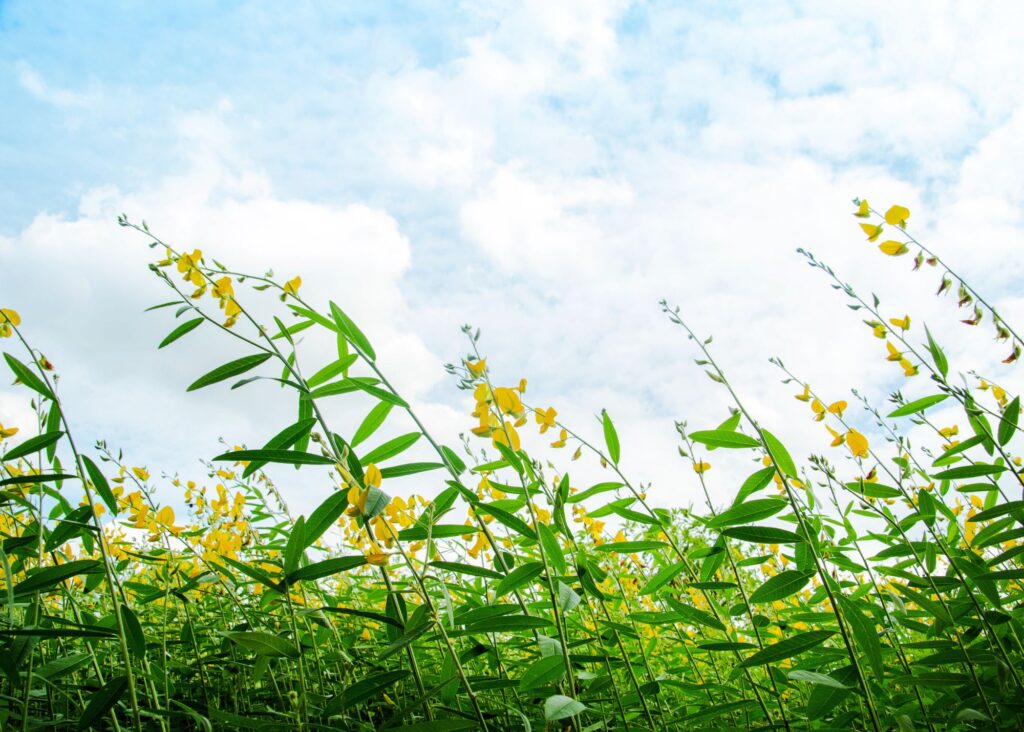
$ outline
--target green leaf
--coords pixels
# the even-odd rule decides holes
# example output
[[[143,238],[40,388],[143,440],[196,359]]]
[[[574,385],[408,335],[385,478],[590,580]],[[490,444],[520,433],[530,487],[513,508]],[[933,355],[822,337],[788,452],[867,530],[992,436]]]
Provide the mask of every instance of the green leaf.
[[[408,404],[397,395],[390,391],[359,380],[352,380],[352,383],[359,389],[375,397],[381,401],[395,405],[404,408],[408,408]]]
[[[603,482],[595,485],[581,492],[571,495],[566,499],[566,503],[570,504],[577,503],[598,494],[615,490],[624,487],[624,484],[617,482]]]
[[[728,537],[753,543],[768,544],[790,544],[797,543],[802,540],[800,536],[794,532],[780,528],[765,526],[742,526],[723,529],[721,533]]]
[[[353,448],[371,436],[383,423],[390,412],[394,405],[390,402],[382,401],[373,407],[360,424],[351,440],[350,444]]]
[[[121,604],[121,610],[122,622],[128,647],[131,653],[137,658],[141,659],[145,657],[146,653],[146,641],[144,632],[141,624],[138,618],[128,605]]]
[[[938,394],[920,398],[904,405],[889,413],[886,417],[891,418],[906,416],[922,412],[931,407],[947,399],[949,394]]]
[[[722,622],[711,613],[696,608],[682,602],[671,596],[665,598],[675,612],[681,616],[687,622],[697,625],[702,625],[717,630],[725,631],[725,627]]]
[[[308,437],[317,420],[312,417],[307,417],[285,428],[273,437],[264,445],[263,450],[289,450],[304,440],[308,442]],[[255,460],[249,462],[242,474],[243,478],[250,476],[265,465],[264,461]],[[302,447],[298,452],[304,452],[306,448]]]
[[[670,546],[667,542],[651,540],[639,540],[637,541],[609,542],[594,547],[594,550],[598,552],[631,553],[643,552],[663,549]]]
[[[336,463],[333,459],[316,454],[278,449],[256,449],[250,450],[231,451],[212,458],[213,461],[227,461],[231,462],[250,461],[260,461],[264,463],[277,463],[297,465],[332,465]]]
[[[858,647],[867,657],[873,672],[879,682],[884,682],[884,663],[881,644],[875,626],[874,620],[860,612],[855,603],[844,596],[840,595],[838,599],[843,615],[852,631]]]
[[[494,585],[494,595],[495,599],[504,595],[526,584],[542,574],[544,568],[542,562],[530,562],[519,566],[512,570],[500,581]]]
[[[765,445],[768,449],[771,456],[781,472],[792,478],[798,478],[798,473],[794,461],[784,446],[772,433],[762,428],[761,432],[764,438]]]
[[[1000,474],[1008,469],[1005,466],[984,464],[974,464],[955,467],[933,474],[932,477],[938,480],[956,480],[987,476]]]
[[[754,438],[744,434],[729,430],[706,430],[692,433],[688,435],[693,441],[710,447],[739,449],[740,448],[754,448],[760,446],[760,442]]]
[[[373,463],[380,463],[403,452],[417,442],[422,435],[420,432],[414,432],[396,437],[383,443],[360,458],[360,463],[366,465]]]
[[[937,369],[945,379],[948,375],[948,361],[943,351],[933,338],[926,325],[925,327],[926,333],[928,340],[928,347],[934,363]]]
[[[742,661],[739,666],[746,668],[773,663],[793,657],[819,645],[835,634],[834,631],[817,630],[801,633],[784,639],[753,654]]]
[[[418,462],[380,468],[382,478],[390,478],[403,477],[433,470],[442,469],[446,467],[443,463],[423,462]]]
[[[195,381],[186,390],[191,392],[236,376],[249,371],[271,358],[272,354],[268,353],[262,353],[243,357],[222,365],[204,375]]]
[[[339,489],[327,497],[311,514],[305,525],[305,549],[313,545],[340,517],[348,505],[347,492]]]
[[[89,479],[92,483],[95,490],[113,516],[117,514],[117,500],[109,486],[109,483],[97,465],[88,456],[82,456],[82,460],[84,464]]]
[[[196,328],[204,322],[204,318],[200,317],[182,323],[177,327],[162,340],[158,346],[158,349],[161,349],[177,340],[183,336]]]
[[[547,560],[557,574],[564,575],[566,571],[566,564],[564,554],[556,536],[549,527],[545,524],[538,522],[537,527],[537,532]]]
[[[967,522],[979,522],[986,521],[999,516],[1016,512],[1024,513],[1024,500],[1017,500],[998,505],[978,513],[972,517],[966,519]]]
[[[479,723],[474,720],[448,719],[425,721],[399,727],[387,727],[388,732],[461,732],[465,730],[470,730],[477,729]]]
[[[368,700],[378,697],[387,689],[412,674],[407,670],[395,670],[381,673],[366,677],[347,687],[338,697],[339,705],[339,711],[356,706]],[[334,700],[327,706],[332,707]]]
[[[785,570],[771,577],[749,595],[749,602],[753,604],[772,602],[786,598],[796,593],[805,587],[811,580],[813,573],[790,570]]]
[[[48,432],[28,439],[4,453],[2,460],[8,462],[43,450],[55,443],[63,436],[64,432],[59,431],[55,432]]]
[[[306,580],[315,580],[341,573],[368,564],[364,556],[347,556],[328,559],[299,568],[290,573],[288,577],[288,582],[293,583]]]
[[[771,483],[776,471],[775,467],[766,467],[754,473],[747,478],[742,485],[733,503],[734,506],[743,502],[746,497],[759,491]]]
[[[305,548],[307,545],[305,541],[305,517],[299,516],[292,526],[287,541],[284,552],[284,570],[286,575],[290,575],[297,569]]]
[[[818,685],[813,689],[807,702],[806,711],[808,718],[813,720],[822,718],[851,693],[850,689],[846,689],[823,685]],[[853,665],[834,670],[830,675],[840,683],[851,688],[856,681],[857,675]]]
[[[519,681],[519,689],[524,692],[543,686],[559,682],[565,673],[565,663],[563,655],[553,655],[538,659],[526,669]]]
[[[476,513],[484,513],[493,516],[496,520],[525,537],[533,541],[537,541],[537,534],[528,524],[517,516],[493,504],[481,503],[475,507]]]
[[[74,576],[89,574],[97,574],[103,572],[101,563],[96,560],[75,560],[58,565],[44,568],[32,574],[14,586],[13,590],[16,595],[23,595],[47,590]]]
[[[128,686],[128,679],[126,675],[120,675],[109,679],[104,685],[90,696],[89,700],[78,721],[77,730],[87,730],[101,720],[117,702],[126,690]]]
[[[478,566],[455,562],[439,561],[433,561],[430,565],[448,571],[460,574],[499,580],[504,576],[497,571]]]
[[[544,707],[545,719],[548,721],[555,721],[575,716],[586,710],[585,705],[567,696],[561,695],[552,695],[546,699]]]
[[[1020,397],[1018,396],[1011,401],[1003,411],[998,429],[998,441],[1001,446],[1005,446],[1012,438],[1017,428],[1020,411]]]
[[[295,646],[292,642],[274,634],[256,631],[218,631],[223,635],[236,644],[245,649],[262,656],[292,658],[298,658],[299,653]]]
[[[357,361],[358,357],[356,354],[349,354],[334,361],[328,364],[319,370],[306,380],[307,386],[312,388],[329,381],[338,375],[344,373]]]
[[[338,331],[351,343],[362,352],[365,357],[372,362],[376,360],[376,354],[370,343],[366,337],[356,325],[334,302],[330,302],[331,313]]]
[[[602,415],[603,429],[605,442],[609,453],[609,457],[613,464],[618,464],[620,457],[620,448],[619,439],[617,433],[610,417],[606,410],[602,410]]]
[[[4,357],[17,380],[27,387],[35,391],[50,400],[55,402],[56,400],[53,394],[43,381],[38,377],[23,363],[16,358],[5,352]]]
[[[76,479],[78,476],[72,474],[58,473],[50,473],[52,474],[24,475],[14,476],[0,480],[0,487],[9,485],[38,484],[52,482],[56,482],[68,479]]]
[[[803,681],[814,684],[840,689],[851,689],[852,687],[840,682],[828,675],[806,670],[794,670],[787,674],[788,678],[799,681]]]
[[[749,523],[773,516],[785,508],[788,504],[785,500],[770,498],[757,499],[736,505],[712,518],[706,525],[710,528],[715,529],[724,527]]]
[[[686,569],[686,562],[681,561],[660,569],[655,575],[650,578],[640,592],[641,595],[645,595],[652,594],[668,583],[680,573]]]

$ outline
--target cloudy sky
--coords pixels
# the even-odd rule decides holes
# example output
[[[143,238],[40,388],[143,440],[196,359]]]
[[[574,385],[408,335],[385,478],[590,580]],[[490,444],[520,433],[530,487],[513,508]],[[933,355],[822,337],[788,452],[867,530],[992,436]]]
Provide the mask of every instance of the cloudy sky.
[[[908,259],[890,260],[865,241],[851,217],[853,197],[910,207],[912,229],[993,298],[1008,319],[1024,314],[1021,294],[1024,170],[1023,10],[1016,2],[629,2],[617,0],[435,3],[39,3],[5,0],[0,15],[0,306],[18,309],[30,338],[59,366],[68,413],[83,443],[103,436],[152,471],[202,477],[198,459],[219,452],[218,438],[257,445],[292,419],[294,404],[271,386],[183,392],[195,377],[239,352],[221,337],[201,331],[159,353],[155,346],[172,325],[170,312],[141,313],[167,296],[146,269],[146,243],[114,223],[122,211],[182,247],[197,247],[234,267],[303,276],[308,297],[342,304],[375,342],[383,367],[445,442],[471,427],[470,405],[441,367],[465,354],[462,323],[482,327],[484,351],[499,383],[530,378],[529,401],[553,405],[584,434],[600,435],[594,415],[607,407],[620,427],[625,465],[662,505],[685,505],[699,495],[694,473],[675,453],[674,419],[709,428],[727,416],[725,395],[693,365],[694,349],[658,310],[661,297],[677,304],[698,333],[714,334],[716,354],[757,415],[799,453],[827,450],[827,439],[766,359],[775,355],[829,398],[847,398],[856,386],[880,406],[896,387],[915,397],[929,390],[923,376],[908,384],[843,299],[794,252],[809,247],[861,291],[878,293],[885,312],[927,322],[947,345],[956,370],[982,369],[1011,386],[1020,381],[986,331],[974,333],[956,323],[954,303],[934,300],[935,273],[911,275]],[[327,490],[315,473],[281,474],[295,505],[305,509]],[[30,428],[27,400],[5,381],[0,390],[0,422]],[[335,406],[341,424],[356,424],[370,404],[355,400]],[[720,467],[715,497],[731,501],[736,474]],[[409,478],[392,491],[434,492],[431,481]],[[329,358],[311,344],[310,358]]]

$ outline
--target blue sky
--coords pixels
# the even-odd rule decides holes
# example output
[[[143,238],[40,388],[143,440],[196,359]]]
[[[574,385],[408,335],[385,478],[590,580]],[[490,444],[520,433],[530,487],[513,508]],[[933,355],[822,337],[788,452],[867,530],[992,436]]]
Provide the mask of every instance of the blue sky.
[[[902,382],[855,317],[792,253],[808,246],[890,307],[959,337],[951,306],[931,299],[936,282],[884,258],[861,238],[849,215],[853,196],[911,206],[915,228],[996,298],[1007,316],[1024,312],[1020,293],[1024,138],[1024,89],[1013,73],[1024,61],[1013,31],[1024,18],[1016,3],[656,3],[596,0],[587,2],[341,4],[333,3],[1,3],[0,13],[0,262],[0,304],[17,308],[47,353],[63,367],[68,400],[79,405],[83,431],[125,447],[135,462],[172,472],[195,470],[194,458],[217,451],[216,439],[258,442],[291,412],[272,395],[258,408],[232,394],[183,397],[187,375],[217,364],[219,341],[202,337],[172,353],[154,351],[167,324],[139,312],[163,295],[145,272],[145,251],[113,222],[123,210],[185,247],[196,245],[230,263],[304,275],[309,293],[342,302],[378,341],[400,384],[449,440],[468,427],[467,406],[440,367],[462,354],[461,323],[480,325],[496,372],[510,383],[529,376],[532,395],[592,429],[592,415],[608,406],[624,426],[626,455],[663,504],[692,500],[695,488],[674,453],[673,418],[703,426],[724,416],[725,399],[706,386],[685,343],[657,311],[661,296],[680,304],[701,332],[714,332],[727,367],[771,423],[782,423],[801,450],[823,450],[821,436],[766,362],[774,354],[837,399],[857,385],[879,402]],[[15,390],[0,390],[0,422],[27,418]],[[985,335],[968,333],[959,353],[993,351]]]

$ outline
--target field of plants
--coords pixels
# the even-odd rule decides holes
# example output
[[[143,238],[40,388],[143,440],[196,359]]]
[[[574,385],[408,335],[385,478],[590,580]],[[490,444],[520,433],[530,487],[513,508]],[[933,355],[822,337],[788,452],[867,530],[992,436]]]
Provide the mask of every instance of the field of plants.
[[[372,341],[339,305],[307,302],[300,280],[234,271],[207,252],[182,250],[122,216],[153,253],[154,324],[169,331],[159,346],[186,350],[196,328],[221,332],[225,356],[197,352],[203,363],[188,389],[273,390],[294,400],[294,424],[265,425],[266,441],[203,457],[202,478],[161,479],[156,466],[138,467],[114,445],[76,441],[76,406],[62,401],[57,375],[13,303],[0,302],[0,335],[7,374],[38,416],[33,430],[0,424],[0,570],[0,724],[8,730],[491,730],[906,730],[1024,729],[1024,562],[1020,403],[985,371],[1018,361],[1024,341],[987,300],[910,232],[908,209],[856,200],[852,213],[875,255],[932,278],[964,327],[992,329],[995,349],[969,364],[952,364],[925,325],[861,293],[810,252],[802,252],[905,385],[885,404],[871,404],[859,394],[822,394],[777,358],[756,368],[775,369],[822,431],[822,453],[803,457],[786,449],[786,425],[764,425],[728,379],[711,342],[670,303],[661,304],[696,375],[721,392],[722,423],[677,426],[681,468],[708,500],[699,512],[651,507],[643,487],[619,463],[631,441],[605,410],[593,424],[564,424],[554,406],[531,403],[527,382],[494,383],[480,331],[465,327],[466,350],[447,370],[465,398],[464,442],[444,445],[392,385]],[[332,488],[327,500],[306,515],[296,515],[265,470],[280,463]],[[740,485],[715,478],[720,460],[748,466]],[[332,359],[311,363],[304,347],[329,339]],[[573,480],[584,464],[606,477],[593,485]],[[939,422],[930,416],[953,405],[960,418]],[[59,362],[59,342],[44,347]]]

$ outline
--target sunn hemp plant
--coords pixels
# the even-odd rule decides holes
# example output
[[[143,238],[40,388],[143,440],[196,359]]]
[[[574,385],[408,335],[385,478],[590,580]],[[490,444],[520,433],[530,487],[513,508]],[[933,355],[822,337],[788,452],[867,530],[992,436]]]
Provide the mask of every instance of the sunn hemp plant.
[[[14,308],[0,309],[5,364],[36,415],[33,438],[0,423],[0,559],[4,580],[0,618],[0,719],[5,729],[228,730],[844,730],[1024,729],[1022,662],[1024,563],[1020,399],[988,377],[986,364],[955,375],[939,342],[905,312],[884,312],[877,296],[864,297],[814,254],[799,251],[860,316],[905,385],[881,408],[858,393],[822,394],[778,358],[770,359],[822,429],[822,452],[796,460],[776,427],[761,422],[680,310],[662,301],[663,314],[693,344],[697,366],[722,389],[726,420],[702,430],[677,421],[681,467],[706,498],[706,510],[652,508],[645,486],[628,477],[613,417],[603,410],[593,425],[566,425],[554,406],[530,403],[525,378],[509,386],[495,381],[476,329],[465,326],[466,354],[445,369],[469,397],[462,444],[442,445],[389,380],[368,336],[333,301],[325,308],[304,299],[301,280],[233,271],[198,250],[180,251],[122,215],[118,224],[138,231],[156,255],[150,269],[172,298],[152,307],[176,323],[158,347],[169,347],[199,327],[218,331],[243,354],[198,377],[186,388],[273,388],[295,405],[295,423],[268,429],[262,446],[225,446],[195,479],[156,476],[105,443],[83,446],[74,440],[75,407],[61,401],[59,378]],[[938,296],[953,293],[969,327],[993,327],[1003,365],[1018,362],[1024,342],[984,297],[908,231],[909,209],[898,205],[881,212],[856,199],[861,230],[884,253],[939,272]],[[294,515],[265,469],[274,463],[293,466],[330,487],[329,497],[308,515]],[[740,486],[716,484],[713,450],[750,465]],[[570,478],[574,462],[599,464],[607,479],[587,487]],[[309,363],[312,338],[326,338],[337,346],[327,363]],[[159,500],[159,489],[175,491],[186,516]],[[956,421],[933,419],[938,404],[956,408]],[[524,447],[526,431],[544,435],[538,449]]]

